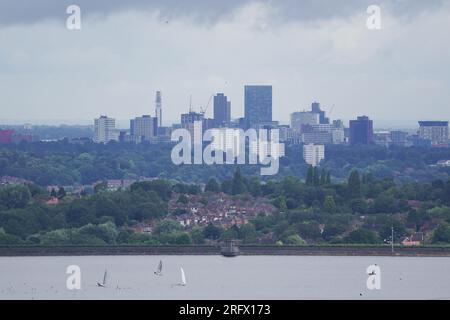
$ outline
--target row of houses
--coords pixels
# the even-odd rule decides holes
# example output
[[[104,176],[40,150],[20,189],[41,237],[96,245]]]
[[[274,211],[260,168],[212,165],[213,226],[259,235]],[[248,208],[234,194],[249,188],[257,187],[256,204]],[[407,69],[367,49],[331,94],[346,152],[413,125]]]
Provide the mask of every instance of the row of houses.
[[[169,203],[169,214],[184,227],[191,227],[197,225],[207,225],[211,223],[224,227],[235,225],[239,226],[247,223],[250,218],[254,217],[260,213],[267,214],[275,213],[276,209],[266,198],[242,197],[232,196],[222,193],[212,194],[205,198],[201,195],[185,195],[188,201],[180,201],[180,194],[174,193]]]
[[[0,179],[0,186],[4,186],[14,184],[21,184],[32,183],[32,182],[25,179],[20,178],[11,176],[1,176]]]

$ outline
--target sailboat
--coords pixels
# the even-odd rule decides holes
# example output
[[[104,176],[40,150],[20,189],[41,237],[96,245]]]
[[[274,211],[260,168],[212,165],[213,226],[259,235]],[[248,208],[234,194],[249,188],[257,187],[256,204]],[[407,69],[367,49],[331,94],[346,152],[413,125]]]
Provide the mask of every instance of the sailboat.
[[[103,280],[103,282],[101,283],[97,282],[97,286],[100,287],[104,287],[106,286],[107,274],[107,270],[105,269]]]
[[[186,280],[185,273],[183,269],[184,268],[180,268],[181,274],[181,283],[173,284],[172,287],[175,286],[186,286]]]
[[[183,269],[184,268],[180,268],[181,272],[181,281],[180,285],[182,286],[186,286],[186,282],[185,273]]]
[[[155,275],[162,276],[162,263],[161,259],[158,265],[157,269],[158,270],[154,272]]]

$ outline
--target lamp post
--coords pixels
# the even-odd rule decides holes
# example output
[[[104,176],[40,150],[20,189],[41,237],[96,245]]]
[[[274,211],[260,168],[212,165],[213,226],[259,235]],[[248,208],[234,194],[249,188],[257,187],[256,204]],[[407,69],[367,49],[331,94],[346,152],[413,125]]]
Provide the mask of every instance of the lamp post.
[[[391,230],[391,252],[393,255],[394,251],[394,228],[392,225]]]

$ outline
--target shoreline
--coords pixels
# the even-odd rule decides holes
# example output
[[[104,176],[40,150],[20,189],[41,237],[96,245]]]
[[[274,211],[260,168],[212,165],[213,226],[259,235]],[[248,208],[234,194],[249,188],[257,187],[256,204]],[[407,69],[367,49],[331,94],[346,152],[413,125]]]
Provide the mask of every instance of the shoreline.
[[[164,245],[166,246],[0,246],[0,257],[53,256],[85,256],[138,255],[221,255],[221,247],[216,245],[176,246]],[[434,246],[409,247],[403,246],[396,246],[392,254],[390,246],[280,246],[258,245],[240,245],[239,248],[241,256],[271,255],[290,256],[395,256],[399,257],[403,256],[428,257],[450,257],[450,247]]]

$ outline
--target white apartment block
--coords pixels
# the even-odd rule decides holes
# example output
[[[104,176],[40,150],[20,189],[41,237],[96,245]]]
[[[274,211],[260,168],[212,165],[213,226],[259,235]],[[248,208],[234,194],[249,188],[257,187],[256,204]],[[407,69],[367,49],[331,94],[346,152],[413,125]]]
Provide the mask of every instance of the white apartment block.
[[[101,117],[94,120],[94,142],[97,143],[107,143],[112,140],[117,140],[118,138],[117,132],[115,129],[115,119],[111,118],[109,118],[106,116],[101,116]]]
[[[318,166],[323,159],[325,159],[325,147],[326,146],[322,145],[307,144],[303,146],[303,157],[306,163],[313,166],[314,167]]]

